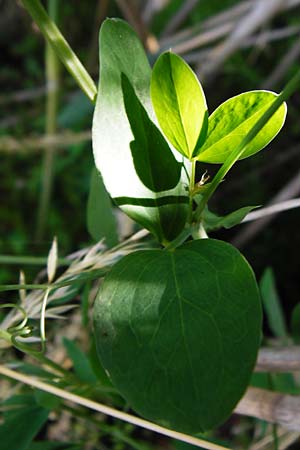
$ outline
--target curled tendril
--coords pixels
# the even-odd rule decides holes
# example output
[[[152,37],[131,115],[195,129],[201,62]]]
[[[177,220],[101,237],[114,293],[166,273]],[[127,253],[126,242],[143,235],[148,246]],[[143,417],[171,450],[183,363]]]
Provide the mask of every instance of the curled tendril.
[[[21,313],[23,317],[21,321],[17,325],[11,326],[6,330],[2,330],[6,332],[10,335],[12,345],[19,350],[29,354],[36,355],[45,353],[45,340],[42,339],[41,344],[41,350],[34,350],[29,344],[25,343],[19,341],[18,338],[23,338],[31,336],[34,329],[34,327],[27,325],[28,321],[28,316],[25,309],[21,306],[16,304],[9,303],[4,304],[0,305],[0,309],[5,308],[17,309]]]
[[[18,324],[14,326],[9,327],[7,331],[11,333],[13,333],[16,331],[23,329],[26,325],[28,321],[28,316],[25,309],[21,306],[13,303],[8,303],[0,305],[0,309],[9,308],[13,309],[17,309],[21,313],[23,317],[22,321]]]

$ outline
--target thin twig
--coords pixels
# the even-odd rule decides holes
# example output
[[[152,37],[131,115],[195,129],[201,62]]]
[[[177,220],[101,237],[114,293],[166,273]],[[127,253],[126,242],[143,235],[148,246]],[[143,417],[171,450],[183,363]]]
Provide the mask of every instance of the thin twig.
[[[258,357],[255,370],[258,372],[285,372],[300,371],[300,346],[287,346],[289,347],[269,348],[270,347],[261,348],[259,351]]]
[[[21,139],[17,139],[9,135],[0,137],[0,153],[28,153],[28,150],[33,151],[39,152],[43,149],[49,148],[66,147],[71,145],[83,143],[91,140],[91,131],[84,131],[76,133],[69,131],[63,131],[63,132],[56,134],[40,136],[34,136]]]
[[[143,21],[148,25],[149,25],[154,15],[163,9],[167,3],[171,0],[145,0],[144,2],[140,2],[142,3],[142,7],[141,14]]]
[[[299,37],[283,57],[270,75],[262,84],[261,89],[271,89],[278,83],[282,80],[294,62],[299,58],[300,54],[300,42]]]
[[[247,416],[249,416],[264,420],[270,423],[275,423],[289,430],[300,431],[300,396],[295,395],[295,396],[284,394],[263,389],[250,387],[236,408],[235,413]]]
[[[201,35],[209,32],[213,38],[213,36],[218,34],[218,30],[224,30],[228,26],[228,32],[224,34],[224,36],[233,30],[247,15],[253,8],[257,0],[248,0],[233,6],[220,13],[207,19],[203,22],[190,27],[188,27],[167,38],[161,38],[159,42],[162,49],[166,49],[170,48],[174,49],[178,45],[182,45],[184,49],[185,45],[191,50],[198,47],[197,46],[198,39],[201,43],[202,41]],[[283,12],[296,7],[300,4],[300,0],[286,0],[282,5],[278,12]],[[190,40],[195,43],[195,47],[190,44]],[[239,45],[243,45],[243,40],[240,40]]]
[[[155,53],[159,50],[159,45],[154,35],[150,33],[139,11],[136,6],[132,1],[128,0],[115,0],[127,21],[131,24],[136,31],[144,45],[147,50],[151,53]]]
[[[228,34],[234,27],[234,22],[229,22],[222,25],[215,29],[205,31],[205,32],[201,33],[173,46],[171,46],[173,52],[176,53],[182,54],[196,48],[206,45],[215,41]]]
[[[195,7],[195,6],[199,4],[199,0],[186,0],[178,10],[171,18],[169,22],[170,23],[167,23],[161,35],[161,37],[165,37],[169,35],[177,29],[186,19]]]
[[[160,43],[161,47],[165,48],[169,48],[192,38],[201,33],[204,33],[208,31],[212,31],[217,28],[222,27],[228,23],[233,23],[237,20],[250,9],[251,5],[251,0],[242,3],[234,6],[205,20],[205,21],[179,31],[172,36],[160,39]]]
[[[251,212],[245,217],[241,223],[244,223],[257,220],[265,217],[271,215],[277,214],[281,212],[300,207],[300,198],[297,198],[289,200],[282,202],[280,202],[268,207],[262,208],[259,209]]]
[[[255,236],[273,220],[276,216],[276,214],[272,214],[262,218],[258,220],[253,223],[248,225],[240,232],[236,235],[232,242],[237,247],[241,248],[251,241]],[[282,201],[286,201],[292,199],[300,193],[300,170],[273,198],[267,205],[270,206],[274,205]]]
[[[240,46],[241,49],[252,47],[260,47],[262,43],[267,44],[276,41],[288,38],[295,35],[299,35],[300,30],[300,26],[289,26],[281,29],[277,29],[270,31],[263,32],[256,36],[252,36],[246,39]],[[199,51],[195,51],[184,55],[184,59],[190,64],[197,63],[203,61],[203,63],[211,58],[211,54],[214,49],[206,48]],[[261,88],[264,89],[269,89],[271,86],[268,87],[263,85]],[[197,47],[202,47],[202,43],[201,45]]]
[[[37,99],[38,98],[42,97],[46,94],[47,90],[47,86],[39,86],[41,87],[36,87],[32,89],[30,89],[22,90],[3,95],[0,96],[0,105],[4,105],[10,103],[20,103]]]
[[[270,0],[267,2],[264,0],[257,0],[249,14],[241,20],[227,39],[227,40],[216,47],[213,51],[211,61],[208,63],[203,71],[206,77],[209,77],[211,82],[212,77],[229,57],[237,50],[245,39],[261,26],[270,20],[273,16],[277,14],[279,10],[282,6],[285,0]]]
[[[169,437],[202,448],[209,450],[224,450],[225,447],[200,439],[162,427],[153,423],[127,413],[115,409],[75,394],[46,383],[37,379],[10,369],[0,364],[0,373],[5,376],[52,394],[63,399],[115,418],[131,424]]]

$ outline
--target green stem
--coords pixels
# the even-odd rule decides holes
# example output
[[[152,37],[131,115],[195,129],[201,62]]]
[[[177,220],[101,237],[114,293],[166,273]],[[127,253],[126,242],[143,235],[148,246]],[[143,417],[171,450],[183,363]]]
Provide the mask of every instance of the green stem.
[[[69,72],[79,85],[83,91],[92,102],[95,102],[97,93],[97,89],[94,82],[84,67],[67,42],[53,21],[49,17],[39,0],[21,0],[24,6],[31,16],[39,28],[46,39],[53,48],[59,58]]]
[[[193,160],[191,162],[191,170],[189,184],[189,214],[188,223],[190,223],[191,225],[193,218],[193,194],[195,183],[195,178],[196,162],[197,161]]]
[[[72,285],[73,287],[76,283],[80,283],[83,281],[92,280],[100,277],[106,275],[110,267],[99,269],[92,271],[83,279],[79,277],[77,278],[71,278],[64,281],[59,281],[55,283],[51,284],[22,284],[0,285],[0,292],[17,290],[26,289],[36,289],[47,290],[49,287],[51,290]],[[79,274],[74,274],[75,276]]]
[[[12,343],[11,340],[11,334],[4,330],[0,329],[0,339],[3,339],[10,344]]]
[[[278,432],[277,424],[275,423],[276,424],[272,424],[272,432],[273,438],[274,450],[278,450],[279,449],[279,445]],[[274,379],[273,374],[269,373],[268,374],[268,379],[269,387],[272,391],[276,390],[274,384]]]
[[[51,137],[57,132],[57,118],[59,94],[59,61],[54,50],[48,40],[47,42],[46,49],[46,69],[47,91],[46,116],[46,136]],[[53,181],[55,153],[55,147],[51,146],[47,146],[45,150],[44,156],[42,173],[43,173],[41,190],[38,211],[36,238],[37,241],[41,241],[43,238],[49,214]],[[56,22],[58,19],[58,0],[48,0],[49,18]]]
[[[0,292],[17,290],[24,289],[39,289],[46,290],[48,286],[45,284],[23,284],[25,285],[19,284],[13,284],[11,285],[1,285],[0,288]]]
[[[228,157],[215,176],[203,195],[195,213],[195,218],[198,222],[201,218],[201,215],[208,201],[228,172],[234,164],[241,156],[245,150],[246,146],[252,141],[273,115],[283,103],[286,100],[292,95],[299,86],[300,80],[300,70],[289,82],[281,93],[270,106],[259,120],[255,124],[246,135],[238,146]]]
[[[192,233],[192,227],[190,226],[186,226],[183,230],[174,240],[170,242],[165,246],[165,250],[171,251],[183,244]]]
[[[25,265],[43,265],[47,264],[47,257],[41,257],[23,256],[1,255],[0,256],[0,264]],[[66,258],[59,258],[58,261],[58,265],[71,265],[73,261]]]

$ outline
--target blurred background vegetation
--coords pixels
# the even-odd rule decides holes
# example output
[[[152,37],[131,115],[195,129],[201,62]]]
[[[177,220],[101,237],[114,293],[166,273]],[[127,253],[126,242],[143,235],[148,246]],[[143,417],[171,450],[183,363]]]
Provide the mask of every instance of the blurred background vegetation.
[[[35,264],[22,264],[20,257],[46,257],[54,235],[58,240],[61,257],[93,243],[86,226],[86,212],[93,161],[90,136],[93,107],[66,71],[47,50],[44,39],[19,1],[0,0],[0,144],[1,162],[0,169],[1,191],[0,222],[0,283],[18,283],[19,267],[25,270],[27,279],[32,279],[38,270]],[[269,89],[279,92],[299,67],[300,53],[300,1],[294,0],[277,1],[239,0],[109,0],[69,1],[49,0],[45,5],[72,47],[96,82],[98,78],[98,29],[104,17],[121,17],[130,22],[141,37],[152,63],[161,51],[171,48],[183,56],[194,69],[204,85],[210,113],[227,98],[248,90]],[[288,115],[285,127],[269,148],[254,157],[240,162],[234,168],[215,196],[211,205],[213,211],[222,214],[247,205],[264,205],[300,196],[300,90],[288,101]],[[294,209],[269,218],[267,223],[258,221],[253,225],[241,225],[229,231],[218,232],[213,236],[234,242],[249,260],[259,279],[267,266],[272,266],[287,319],[299,299],[299,287],[300,209]],[[199,174],[206,169],[211,176],[216,169],[206,164],[199,168]]]

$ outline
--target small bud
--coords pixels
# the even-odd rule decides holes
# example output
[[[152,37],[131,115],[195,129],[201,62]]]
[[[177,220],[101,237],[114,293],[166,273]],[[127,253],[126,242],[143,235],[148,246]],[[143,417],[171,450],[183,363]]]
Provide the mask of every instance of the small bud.
[[[58,254],[57,241],[56,237],[54,237],[52,245],[48,255],[47,265],[47,269],[48,281],[50,284],[52,282],[55,276],[57,265]]]

